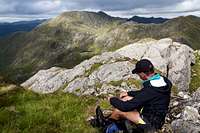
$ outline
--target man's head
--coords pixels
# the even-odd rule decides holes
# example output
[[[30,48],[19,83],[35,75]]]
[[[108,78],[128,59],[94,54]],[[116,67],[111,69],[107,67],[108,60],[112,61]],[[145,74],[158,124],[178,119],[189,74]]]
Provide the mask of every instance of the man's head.
[[[147,59],[141,59],[141,60],[137,62],[135,67],[132,71],[133,74],[138,74],[139,76],[142,80],[146,80],[153,75],[154,75],[154,67],[152,63]]]

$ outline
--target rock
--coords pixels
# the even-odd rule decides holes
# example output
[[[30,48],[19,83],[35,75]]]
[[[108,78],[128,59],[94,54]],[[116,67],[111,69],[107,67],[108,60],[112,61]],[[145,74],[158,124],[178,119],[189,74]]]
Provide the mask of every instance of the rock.
[[[65,93],[66,92],[73,93],[77,95],[90,95],[92,94],[97,95],[105,93],[112,92],[112,93],[115,91],[107,91],[105,90],[105,86],[101,88],[104,83],[108,84],[113,81],[117,82],[121,82],[121,80],[126,80],[129,78],[133,77],[131,73],[132,68],[133,70],[134,64],[130,62],[132,60],[124,57],[116,53],[108,52],[106,53],[101,54],[103,55],[95,56],[89,60],[86,60],[72,69],[67,69],[56,67],[51,68],[47,70],[42,70],[40,71],[31,78],[22,84],[21,85],[22,87],[30,89],[34,91],[34,92],[46,94],[44,93],[52,93],[58,90],[63,88]],[[113,90],[114,90],[118,87],[112,87]]]
[[[64,93],[65,92],[73,93],[77,95],[80,95],[86,90],[88,89],[85,89],[85,85],[88,79],[86,78],[78,78],[68,84],[68,86],[64,89]]]
[[[128,57],[132,59],[134,58],[138,60],[142,59],[143,58],[147,58],[151,60],[155,67],[171,79],[172,82],[177,86],[179,90],[186,91],[188,90],[190,81],[191,71],[191,63],[195,63],[195,59],[194,52],[191,48],[183,44],[180,44],[176,42],[174,42],[170,39],[166,38],[168,39],[142,41],[124,47],[116,51],[116,53],[120,54],[126,57]]]
[[[38,73],[28,80],[22,84],[20,85],[23,86],[25,88],[27,88],[34,91],[34,92],[46,94],[44,93],[52,93],[56,91],[64,85],[68,80],[68,76],[65,76],[70,74],[67,74],[71,72],[71,70],[66,70],[61,68],[55,67],[52,68],[47,70],[42,70],[38,72]]]
[[[196,92],[194,92],[192,96],[193,100],[198,101],[200,102],[200,87],[199,87]]]
[[[173,83],[177,86],[179,90],[183,91],[187,91],[189,88],[190,81],[191,77],[191,64],[194,64],[195,62],[195,60],[194,51],[189,47],[188,46],[175,43],[174,44],[171,48],[171,54],[169,64],[170,64],[169,73],[169,79],[171,79]]]
[[[182,91],[178,93],[178,96],[182,97],[184,99],[191,99],[191,96],[189,96],[188,92],[182,92]]]
[[[97,89],[98,93],[97,96],[100,95],[114,94],[116,94],[116,92],[120,91],[124,91],[124,89],[120,87],[114,86],[107,84],[103,84],[101,88],[100,87],[98,91]]]
[[[131,77],[131,69],[133,68],[133,64],[127,61],[121,61],[123,62],[118,62],[107,64],[101,66],[95,71],[90,74],[89,77],[76,78],[76,79],[69,83],[67,87],[65,88],[64,92],[68,92],[72,93],[73,92],[78,95],[83,94],[92,95],[90,94],[100,95],[112,93],[115,93],[116,91],[120,91],[133,89],[133,88],[132,84],[130,87],[126,84],[126,86],[120,87],[121,86],[121,82],[121,81],[125,81],[129,78]],[[120,84],[116,84],[115,86],[111,85],[112,82],[120,83]]]
[[[184,133],[199,133],[200,131],[200,108],[199,93],[199,88],[197,91],[192,94],[192,96],[184,92],[180,92],[178,93],[178,97],[172,97],[170,107],[170,112],[168,115],[168,122],[171,123],[172,128],[173,132]],[[186,96],[190,98],[185,98]]]
[[[88,77],[90,78],[91,77],[95,77],[96,80],[97,78],[100,82],[101,83],[108,83],[112,81],[115,81],[126,80],[131,77],[131,70],[132,70],[134,65],[128,61],[122,62],[117,62],[109,64],[106,64],[100,67],[99,70],[91,74],[92,75]]]
[[[173,106],[177,106],[179,103],[180,102],[176,101],[173,103]]]
[[[124,47],[114,52],[106,52],[100,55],[92,57],[91,59],[84,61],[72,69],[67,69],[56,67],[51,68],[47,70],[41,70],[31,78],[22,84],[21,85],[25,88],[30,89],[38,93],[52,93],[60,89],[65,89],[62,91],[73,93],[79,95],[96,95],[115,92],[116,89],[125,90],[135,89],[137,85],[132,84],[128,83],[130,79],[139,80],[139,77],[137,75],[133,75],[131,72],[135,65],[136,61],[142,58],[149,58],[157,68],[164,74],[168,75],[174,84],[178,86],[178,89],[183,91],[187,90],[190,80],[190,65],[193,61],[193,50],[185,45],[174,42],[170,39],[155,40],[151,39],[152,40],[144,40]]]
[[[193,107],[189,106],[186,106],[183,112],[183,120],[188,121],[192,121],[197,122],[199,118],[200,117],[197,109]]]
[[[200,131],[200,124],[198,123],[196,123],[196,124],[190,121],[185,121],[181,119],[179,119],[174,121],[173,121],[171,125],[172,125],[173,131],[175,133],[199,133]]]

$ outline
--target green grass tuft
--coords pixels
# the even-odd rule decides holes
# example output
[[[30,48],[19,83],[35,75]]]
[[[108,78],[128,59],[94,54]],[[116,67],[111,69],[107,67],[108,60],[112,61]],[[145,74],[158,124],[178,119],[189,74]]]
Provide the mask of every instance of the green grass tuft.
[[[128,79],[127,83],[130,87],[130,85],[135,85],[136,87],[136,88],[140,89],[141,87],[141,81],[140,80],[136,80],[136,79],[131,78],[129,79]]]
[[[173,95],[177,95],[178,93],[179,92],[177,87],[176,86],[172,86],[171,91]]]
[[[109,84],[113,86],[120,86],[122,84],[123,80],[118,80],[120,81],[111,81]]]
[[[85,76],[89,76],[90,75],[101,66],[104,64],[101,63],[96,63],[92,65],[91,69],[87,70]]]

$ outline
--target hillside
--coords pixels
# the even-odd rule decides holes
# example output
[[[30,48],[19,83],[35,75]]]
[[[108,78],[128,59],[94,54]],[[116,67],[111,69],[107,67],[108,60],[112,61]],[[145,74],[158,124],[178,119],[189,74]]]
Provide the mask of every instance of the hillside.
[[[85,59],[87,59],[100,52],[100,50],[96,48],[95,38],[100,34],[105,32],[119,23],[125,20],[116,18],[114,18],[109,16],[101,12],[97,13],[89,12],[68,12],[62,14],[54,19],[44,23],[30,32],[26,33],[15,34],[0,41],[0,56],[1,54],[0,68],[6,77],[10,77],[11,75],[15,75],[14,80],[23,81],[32,74],[36,72],[40,69],[48,68],[52,66],[62,66],[70,68],[79,63]],[[10,70],[12,72],[10,75]]]
[[[22,21],[10,23],[0,23],[0,36],[1,38],[7,35],[9,35],[15,32],[20,32],[18,31],[22,32],[24,31],[24,32],[28,31],[26,32],[30,31],[38,25],[44,22],[46,20],[36,20],[32,21]]]
[[[195,49],[200,48],[199,41],[200,43],[200,21],[198,17],[193,16],[181,17],[170,20],[160,24],[140,24],[128,21],[124,19],[112,17],[102,12],[95,13],[93,12],[82,12],[75,11],[71,12],[66,12],[55,18],[44,23],[30,32],[15,34],[0,40],[0,71],[4,76],[8,77],[17,82],[22,82],[34,74],[41,69],[46,69],[55,66],[69,68],[71,68],[88,58],[106,51],[112,51],[137,41],[143,38],[152,38],[157,39],[169,37],[176,41],[185,43]]]

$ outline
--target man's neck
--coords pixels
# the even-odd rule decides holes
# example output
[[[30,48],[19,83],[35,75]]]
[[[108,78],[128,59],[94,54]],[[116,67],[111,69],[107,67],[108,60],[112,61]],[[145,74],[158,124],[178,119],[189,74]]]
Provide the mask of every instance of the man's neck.
[[[155,75],[155,73],[152,73],[148,75],[147,79],[148,79]]]

